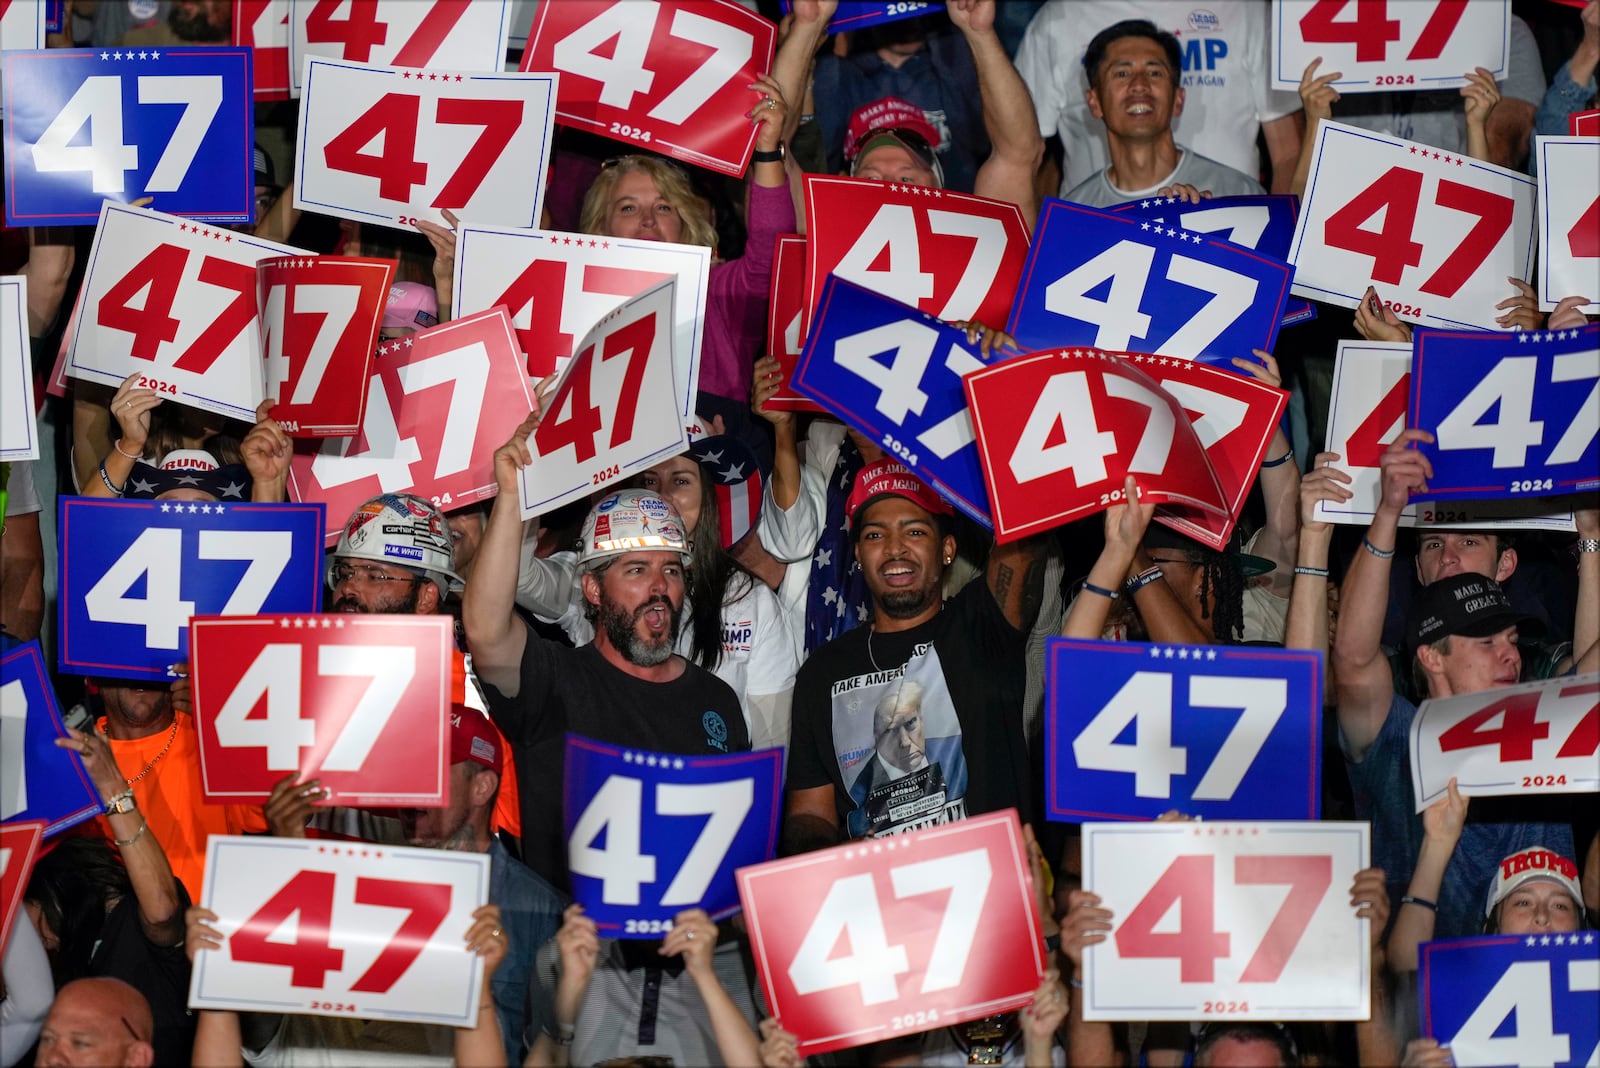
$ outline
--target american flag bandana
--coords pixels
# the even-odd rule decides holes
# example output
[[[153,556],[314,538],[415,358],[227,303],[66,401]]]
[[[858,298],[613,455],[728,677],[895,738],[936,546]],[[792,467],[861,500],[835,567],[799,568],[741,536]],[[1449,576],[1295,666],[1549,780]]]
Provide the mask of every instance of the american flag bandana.
[[[758,520],[763,496],[763,479],[754,452],[746,443],[731,435],[691,436],[690,457],[701,466],[703,477],[712,483],[717,500],[719,513],[719,534],[723,548],[730,548],[749,533]]]
[[[806,604],[805,649],[808,653],[867,620],[871,611],[871,601],[849,532],[845,505],[857,474],[864,465],[859,452],[847,437],[841,442],[837,460],[826,489],[826,506],[823,530],[815,551]]]

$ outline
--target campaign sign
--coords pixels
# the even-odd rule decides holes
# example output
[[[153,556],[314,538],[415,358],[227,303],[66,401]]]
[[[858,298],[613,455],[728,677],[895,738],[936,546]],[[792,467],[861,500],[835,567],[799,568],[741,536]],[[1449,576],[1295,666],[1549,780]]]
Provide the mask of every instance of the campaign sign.
[[[251,48],[253,53],[253,97],[258,102],[288,100],[290,81],[288,59],[289,30],[288,26],[289,0],[233,0],[231,16],[230,41],[233,45]]]
[[[120,500],[66,496],[59,499],[61,640],[60,669],[64,672],[170,682],[171,666],[188,660],[188,625],[191,616],[318,611],[321,602],[324,511],[319,505],[184,502],[160,500]]]
[[[48,33],[60,33],[64,31],[65,0],[42,0],[45,28]]]
[[[1453,1063],[1459,1066],[1551,1066],[1573,1068],[1594,1063],[1600,1043],[1600,1016],[1594,1011],[1600,985],[1600,934],[1587,930],[1578,932],[1488,936],[1427,942],[1420,947],[1418,990],[1421,1033],[1449,1047]]]
[[[995,348],[987,361],[963,331],[921,311],[831,275],[822,292],[805,348],[792,380],[793,387],[882,447],[975,521],[991,527],[990,510],[962,377],[1020,354]]]
[[[0,49],[6,52],[42,49],[46,47],[46,33],[59,32],[59,28],[50,30],[47,24],[45,5],[41,0],[5,0],[0,6]]]
[[[140,374],[139,386],[153,389],[168,400],[253,423],[264,393],[256,286],[256,263],[268,257],[307,255],[303,250],[234,232],[209,228],[158,212],[107,202],[103,206],[80,297],[69,325],[71,333],[65,373],[115,388],[134,371]]]
[[[1129,214],[1164,223],[1169,222],[1186,230],[1215,236],[1280,259],[1287,259],[1298,212],[1298,197],[1291,194],[1262,194],[1208,199],[1199,205],[1192,205],[1175,196],[1145,198],[1106,209],[1115,214]],[[1280,325],[1286,326],[1316,318],[1315,309],[1307,300],[1292,299],[1287,302]]]
[[[441,807],[448,804],[448,720],[453,650],[452,620],[447,615],[333,615],[196,618],[190,623],[190,656],[195,722],[198,731],[202,796],[207,803],[266,802],[275,783],[289,773],[318,778],[331,793],[327,803],[349,806]],[[252,714],[265,703],[265,716]]]
[[[0,956],[3,956],[12,926],[19,913],[23,895],[36,857],[46,824],[42,821],[11,822],[0,827]]]
[[[1595,137],[1600,135],[1600,109],[1573,113],[1569,117],[1569,135],[1576,136]]]
[[[947,321],[975,321],[998,328],[1011,306],[1028,248],[1028,232],[1017,205],[947,190],[853,178],[807,175],[803,177],[808,225],[803,335],[807,334],[827,276],[833,274]]]
[[[1319,818],[1322,676],[1320,651],[1094,641],[1051,637],[1046,645],[1046,802],[1049,818],[1072,822],[1106,819],[1151,819],[1172,809],[1209,819]]]
[[[1590,315],[1600,314],[1600,138],[1576,137],[1537,137],[1535,150],[1539,163],[1538,196],[1540,241],[1539,294],[1542,308],[1548,312],[1567,295],[1590,298],[1580,309]],[[1561,176],[1559,181],[1551,181],[1551,175]]]
[[[376,345],[396,262],[386,259],[322,256],[264,260],[257,268],[258,299],[265,358],[266,395],[279,401],[268,413],[288,434],[312,437],[352,435],[361,429],[369,367]]]
[[[876,25],[934,14],[945,6],[942,0],[840,0],[837,11],[827,24],[828,34],[861,29]],[[781,13],[788,16],[793,10],[793,0],[779,0]]]
[[[762,99],[748,87],[772,66],[776,40],[776,26],[733,0],[660,0],[646,5],[624,0],[566,0],[538,5],[521,64],[521,70],[560,72],[559,122],[628,144],[639,151],[656,152],[728,175],[744,174],[759,131],[747,114]]]
[[[1513,294],[1506,277],[1528,278],[1537,236],[1534,217],[1534,178],[1416,142],[1325,120],[1318,125],[1308,182],[1289,259],[1295,264],[1294,294],[1355,309],[1371,284],[1399,318],[1426,326],[1498,328],[1496,304]]]
[[[503,66],[512,0],[349,0],[289,0],[289,72],[292,80],[291,95],[300,94],[307,57],[319,57],[348,62],[453,71],[496,72]]]
[[[809,1056],[975,1019],[1028,1005],[1047,965],[1036,896],[1017,813],[1009,809],[896,836],[863,840],[739,870],[737,876],[755,962],[767,1003],[797,1039],[800,1055]]]
[[[626,301],[587,333],[546,403],[539,426],[526,442],[534,462],[520,471],[519,494],[523,520],[548,512],[688,449],[688,434],[673,397],[673,315],[676,281],[669,279]]]
[[[39,443],[35,414],[30,337],[28,326],[27,277],[20,275],[0,276],[0,417],[0,463],[39,459]]]
[[[1368,866],[1370,825],[1365,822],[1178,822],[1083,824],[1083,886],[1094,891],[1113,915],[1114,929],[1106,941],[1084,949],[1082,1017],[1086,1020],[1366,1020],[1370,1014],[1370,921],[1357,917],[1348,895],[1356,874]]]
[[[75,751],[55,746],[55,739],[68,737],[37,641],[17,646],[0,660],[0,823],[42,820],[47,837],[100,814],[104,804]]]
[[[1505,688],[1423,701],[1408,731],[1416,811],[1422,811],[1447,792],[1448,781],[1454,777],[1463,796],[1547,793],[1600,793],[1600,675],[1594,673],[1529,682]]]
[[[967,374],[962,380],[976,437],[997,540],[1005,542],[1065,524],[1122,502],[1126,474],[1136,474],[1145,503],[1176,503],[1225,519],[1228,503],[1189,416],[1177,400],[1130,360],[1091,349],[1062,349],[1013,358]]]
[[[89,225],[101,217],[102,200],[126,203],[148,196],[159,211],[209,222],[248,223],[254,218],[253,122],[249,48],[187,46],[161,49],[54,49],[4,54],[4,144],[7,167],[5,219],[8,226]]]
[[[1600,325],[1592,325],[1560,331],[1502,333],[1424,330],[1414,333],[1408,415],[1409,425],[1434,432],[1436,444],[1420,446],[1434,466],[1427,490],[1416,495],[1433,500],[1522,497],[1590,491],[1600,487]]]
[[[1226,515],[1165,504],[1156,511],[1156,520],[1221,552],[1226,547],[1288,401],[1288,394],[1248,375],[1222,370],[1197,361],[1143,354],[1125,354],[1123,358],[1141,368],[1175,399],[1191,419],[1210,466],[1222,489],[1227,507]]]
[[[308,57],[302,77],[294,184],[294,206],[363,222],[410,230],[419,219],[444,224],[443,211],[450,210],[482,223],[529,228],[538,225],[549,166],[556,91],[556,76],[429,70]],[[407,0],[406,9],[423,5]]]
[[[354,436],[300,444],[290,462],[289,491],[294,500],[323,502],[333,520],[326,533],[330,547],[339,538],[345,520],[365,502],[381,493],[410,492],[428,498],[446,513],[492,497],[497,493],[492,457],[536,404],[504,308],[496,308],[460,317],[382,345],[371,367],[362,432]]]
[[[1307,65],[1321,57],[1319,75],[1338,71],[1343,76],[1331,84],[1341,93],[1393,91],[1406,92],[1455,88],[1468,84],[1464,73],[1482,66],[1499,80],[1506,78],[1509,58],[1511,3],[1506,0],[1274,0],[1272,12],[1272,89],[1296,91]]]
[[[564,372],[581,339],[605,317],[625,302],[669,278],[677,280],[673,314],[674,392],[686,428],[696,417],[695,404],[706,311],[711,250],[703,246],[525,230],[494,229],[465,225],[458,229],[454,293],[458,316],[502,304],[510,311],[531,378]]]
[[[491,860],[487,854],[453,850],[383,846],[365,842],[214,835],[208,840],[202,905],[217,914],[223,947],[195,953],[188,1000],[189,1008],[320,1015],[465,1027],[475,1024],[483,986],[481,962],[464,941],[475,909],[488,902]]]
[[[1316,521],[1369,526],[1381,500],[1380,457],[1406,426],[1412,344],[1340,339],[1336,355],[1328,422],[1327,450],[1340,456],[1333,464],[1351,476],[1349,501],[1320,500],[1315,507]],[[1544,499],[1526,498],[1513,500],[1420,502],[1408,505],[1401,513],[1400,526],[1474,530],[1523,528],[1574,531],[1572,511],[1552,511]]]
[[[797,393],[792,386],[794,372],[803,348],[801,325],[803,314],[806,236],[785,234],[777,236],[769,298],[767,353],[778,360],[783,376],[783,383],[775,394],[766,401],[766,408],[785,411],[823,411],[819,406]]]
[[[1110,351],[1134,351],[1190,359],[1206,357],[1221,361],[1273,346],[1295,271],[1284,261],[1246,249],[1237,244],[1148,219],[1112,214],[1054,198],[1046,198],[1006,330],[1026,349],[1089,346]]]
[[[606,938],[660,938],[671,930],[674,916],[685,909],[702,908],[715,920],[739,911],[735,870],[773,858],[782,806],[783,750],[773,749],[709,757],[647,752],[598,742],[567,733],[564,770],[564,822],[573,895]]]

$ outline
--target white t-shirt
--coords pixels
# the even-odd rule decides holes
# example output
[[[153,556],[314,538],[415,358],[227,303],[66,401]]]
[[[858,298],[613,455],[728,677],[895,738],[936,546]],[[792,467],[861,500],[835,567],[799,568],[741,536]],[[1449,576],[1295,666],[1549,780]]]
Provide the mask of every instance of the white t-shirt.
[[[1300,106],[1297,93],[1270,90],[1269,34],[1270,12],[1265,0],[1048,0],[1031,22],[1014,61],[1032,95],[1042,135],[1059,135],[1065,156],[1061,186],[1062,196],[1108,165],[1104,124],[1089,113],[1086,97],[1089,84],[1082,60],[1089,43],[1098,32],[1122,20],[1145,18],[1177,36],[1183,53],[1182,87],[1187,91],[1183,113],[1173,122],[1173,136],[1202,154],[1253,177],[1262,173],[1256,142],[1260,124],[1294,113]]]

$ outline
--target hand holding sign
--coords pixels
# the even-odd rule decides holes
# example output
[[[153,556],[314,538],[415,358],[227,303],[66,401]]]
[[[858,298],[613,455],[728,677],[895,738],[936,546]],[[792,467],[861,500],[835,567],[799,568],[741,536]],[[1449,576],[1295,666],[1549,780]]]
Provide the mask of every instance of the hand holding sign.
[[[15,648],[0,661],[0,822],[42,820],[46,834],[54,834],[100,813],[103,802],[75,752],[57,747],[54,742],[68,735],[36,641]]]

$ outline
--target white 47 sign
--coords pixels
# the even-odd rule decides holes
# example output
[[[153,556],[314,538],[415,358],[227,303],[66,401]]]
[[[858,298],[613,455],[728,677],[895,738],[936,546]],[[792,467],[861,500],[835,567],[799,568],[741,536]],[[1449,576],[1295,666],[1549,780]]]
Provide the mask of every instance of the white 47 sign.
[[[1370,1010],[1368,921],[1356,918],[1347,891],[1370,856],[1367,823],[1280,823],[1178,822],[1138,824],[1084,824],[1084,886],[1093,890],[1113,914],[1112,936],[1084,953],[1085,1020],[1302,1019],[1367,1019]]]

